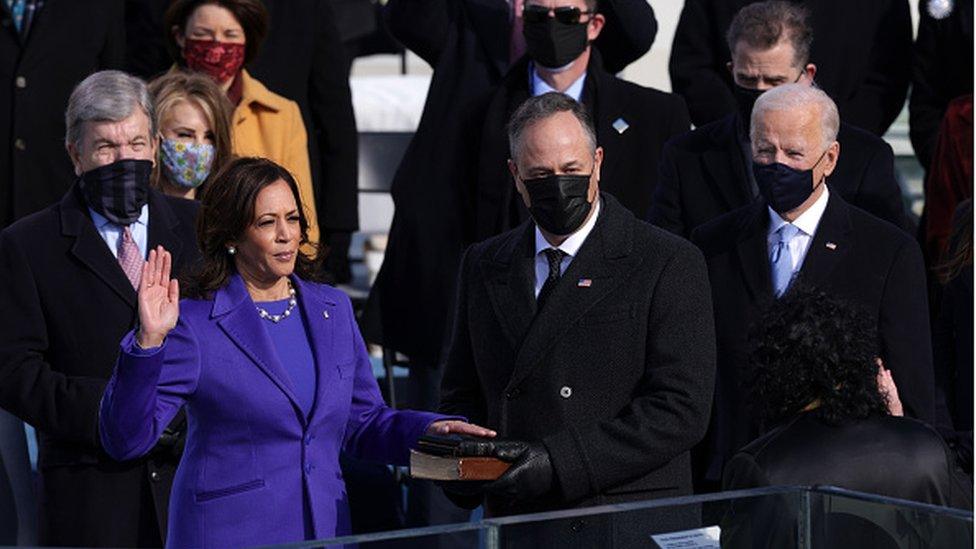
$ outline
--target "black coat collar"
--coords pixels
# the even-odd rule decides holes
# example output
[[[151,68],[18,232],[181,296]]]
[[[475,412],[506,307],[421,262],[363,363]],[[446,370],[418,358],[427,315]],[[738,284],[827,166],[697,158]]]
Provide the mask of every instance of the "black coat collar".
[[[634,253],[633,216],[610,195],[601,192],[601,211],[594,228],[565,272],[547,302],[545,309],[536,313],[534,292],[535,276],[534,263],[535,259],[534,224],[530,220],[512,231],[493,256],[484,258],[481,263],[495,315],[501,324],[517,357],[508,385],[514,386],[521,382],[543,358],[546,352],[572,324],[626,280],[627,275],[644,259]],[[579,282],[585,279],[591,282],[583,287]]]
[[[851,234],[853,229],[850,217],[850,206],[835,192],[831,192],[827,205],[800,269],[797,280],[808,286],[819,286],[825,283],[837,265],[849,251],[852,241]],[[742,236],[738,241],[737,254],[745,280],[754,301],[769,300],[772,295],[771,269],[768,257],[768,240],[769,214],[765,201],[757,200],[745,210],[737,229]]]
[[[64,236],[75,239],[70,251],[78,260],[98,276],[116,293],[132,307],[136,306],[136,292],[118,262],[95,227],[77,182],[64,196],[59,204],[61,231]],[[173,255],[173,265],[179,264],[183,251],[183,243],[179,240],[175,228],[180,222],[163,195],[150,189],[149,198],[149,222],[147,243],[150,250],[160,244]]]

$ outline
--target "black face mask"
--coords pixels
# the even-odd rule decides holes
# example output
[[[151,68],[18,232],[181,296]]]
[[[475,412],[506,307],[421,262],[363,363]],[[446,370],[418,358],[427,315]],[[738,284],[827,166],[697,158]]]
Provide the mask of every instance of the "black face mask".
[[[89,207],[115,224],[129,225],[139,218],[143,206],[147,203],[150,177],[153,165],[149,160],[125,159],[84,172],[80,177],[80,188]]]
[[[582,54],[588,45],[587,34],[587,23],[577,23],[571,24],[563,23],[552,17],[547,17],[545,21],[539,22],[525,22],[523,29],[527,51],[531,59],[540,66],[548,68],[557,68],[566,66]]]
[[[823,182],[824,178],[814,186],[813,181],[813,170],[825,156],[826,150],[812,167],[806,170],[798,170],[780,163],[763,164],[753,163],[753,171],[760,194],[774,211],[781,214],[791,211],[806,201]]]
[[[751,120],[751,113],[754,105],[757,99],[765,90],[745,88],[733,83],[733,92],[737,105],[738,113],[745,128],[749,128]]]
[[[587,201],[587,197],[591,175],[551,175],[544,177],[526,180],[522,182],[529,195],[531,203],[529,210],[534,220],[540,228],[554,235],[567,235],[573,233],[582,225],[590,211],[592,204]]]

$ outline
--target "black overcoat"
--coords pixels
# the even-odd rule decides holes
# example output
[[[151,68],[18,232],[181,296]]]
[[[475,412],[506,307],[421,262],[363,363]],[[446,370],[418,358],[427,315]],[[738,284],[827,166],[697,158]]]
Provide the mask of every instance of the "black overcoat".
[[[688,242],[638,220],[609,194],[601,193],[602,206],[596,224],[538,314],[534,294],[535,225],[531,222],[473,246],[465,254],[459,278],[457,314],[442,385],[441,409],[497,430],[500,437],[543,442],[551,456],[557,486],[553,493],[532,503],[517,504],[489,498],[488,511],[497,515],[689,494],[691,490],[689,450],[705,433],[712,393],[715,353],[708,284],[701,254]]]
[[[880,355],[892,373],[907,415],[931,423],[934,416],[934,378],[924,270],[919,246],[909,234],[845,202],[837,193],[832,193],[794,284],[814,287],[862,307],[878,324]],[[721,480],[721,468],[734,452],[758,435],[757,412],[748,404],[750,392],[746,379],[750,328],[773,298],[767,240],[770,213],[765,203],[759,201],[715,219],[693,231],[692,238],[706,256],[713,298],[719,358],[712,423],[701,453],[703,479],[715,482]]]

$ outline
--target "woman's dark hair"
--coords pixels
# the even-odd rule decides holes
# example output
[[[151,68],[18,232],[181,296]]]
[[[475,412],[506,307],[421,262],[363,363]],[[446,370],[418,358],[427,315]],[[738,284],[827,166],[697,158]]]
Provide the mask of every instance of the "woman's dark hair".
[[[185,34],[187,23],[196,9],[204,5],[214,5],[222,7],[230,11],[241,26],[245,35],[245,65],[254,59],[268,31],[270,17],[266,8],[261,0],[175,0],[165,12],[164,21],[164,27],[166,31],[166,47],[172,58],[182,67],[185,63],[182,56],[181,49],[174,34],[174,29],[181,34]]]
[[[944,261],[935,267],[935,273],[941,283],[946,284],[957,276],[966,268],[973,264],[973,208],[972,199],[968,199],[958,204],[952,222],[952,230],[946,250]]]
[[[875,323],[865,311],[851,303],[809,287],[797,286],[768,308],[753,329],[754,348],[751,357],[754,401],[762,408],[762,417],[767,427],[799,413],[812,403],[819,402],[817,413],[828,423],[832,424],[888,414],[886,396],[880,392],[877,381],[879,340]]]
[[[214,177],[202,198],[196,228],[198,244],[202,255],[202,262],[181,281],[185,298],[209,299],[215,291],[224,286],[236,269],[233,256],[228,252],[228,244],[241,240],[245,231],[254,221],[256,199],[261,190],[283,179],[287,183],[298,207],[301,236],[294,272],[304,280],[321,281],[320,264],[324,254],[314,253],[316,249],[308,240],[308,221],[301,202],[297,185],[291,174],[285,169],[268,159],[251,157],[233,159]]]

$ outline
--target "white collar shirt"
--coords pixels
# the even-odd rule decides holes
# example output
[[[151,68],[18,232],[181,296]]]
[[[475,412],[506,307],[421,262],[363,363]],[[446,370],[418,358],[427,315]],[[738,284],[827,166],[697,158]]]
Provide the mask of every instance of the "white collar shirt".
[[[600,213],[601,204],[598,198],[593,207],[594,211],[592,216],[575,232],[560,244],[557,248],[566,254],[562,259],[560,267],[560,276],[564,273],[593,229]],[[545,238],[537,225],[535,231],[535,284],[534,293],[537,298],[549,273],[548,261],[544,251],[553,247]]]
[[[791,223],[798,229],[796,236],[786,245],[790,254],[792,265],[792,270],[795,274],[801,267],[828,203],[829,191],[825,182],[823,186],[824,190],[820,197],[804,212]],[[770,219],[769,230],[767,236],[767,258],[770,258],[773,251],[779,240],[778,230],[788,223],[771,208],[767,207]]]

